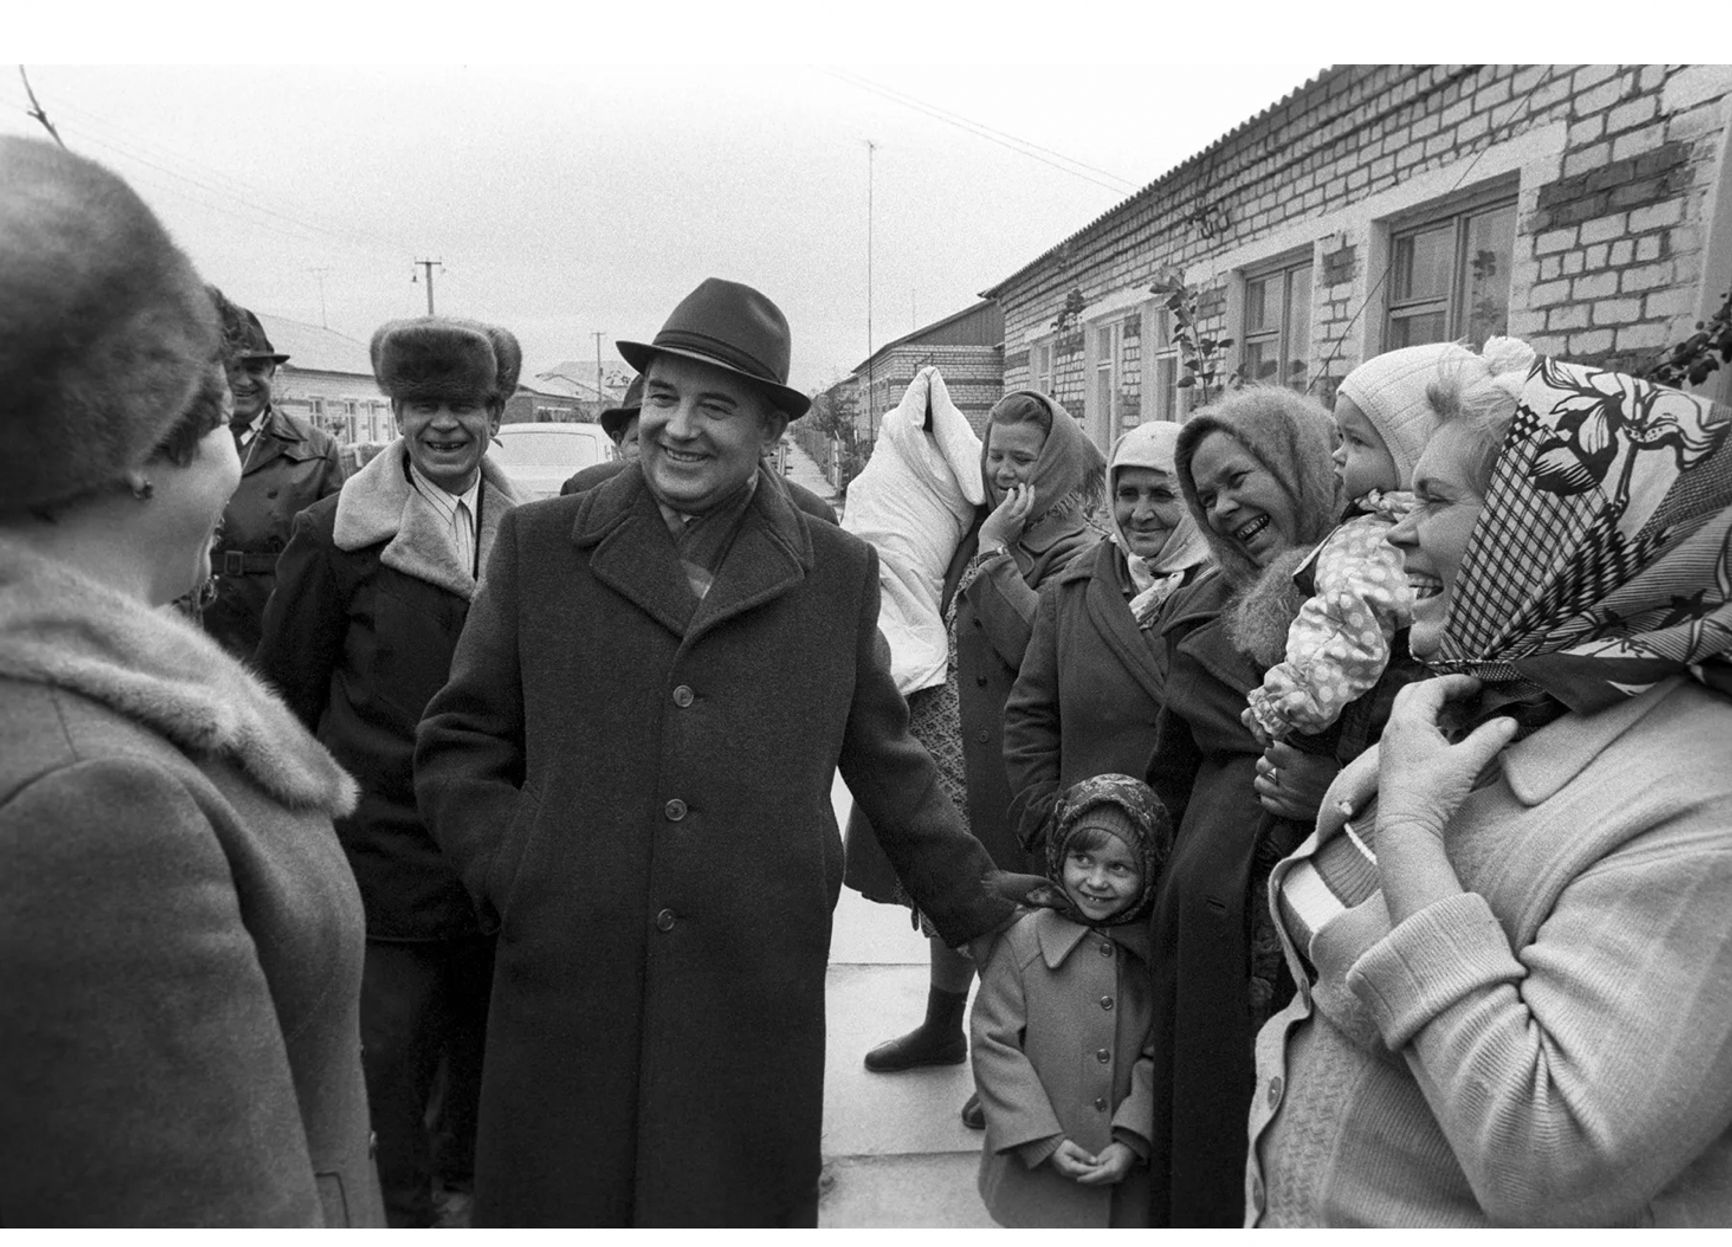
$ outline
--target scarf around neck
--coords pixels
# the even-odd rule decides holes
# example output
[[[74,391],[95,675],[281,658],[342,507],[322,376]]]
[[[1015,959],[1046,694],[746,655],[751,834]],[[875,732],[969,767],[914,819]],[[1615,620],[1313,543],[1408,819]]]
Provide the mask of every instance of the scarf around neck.
[[[1209,546],[1180,495],[1174,455],[1180,426],[1170,422],[1159,421],[1142,424],[1124,434],[1115,446],[1108,467],[1108,504],[1111,509],[1111,539],[1120,550],[1132,582],[1133,595],[1129,605],[1133,615],[1144,626],[1191,571],[1211,559]],[[1167,533],[1162,549],[1151,559],[1134,554],[1116,512],[1116,492],[1120,470],[1127,467],[1144,468],[1160,472],[1172,484],[1179,519]]]

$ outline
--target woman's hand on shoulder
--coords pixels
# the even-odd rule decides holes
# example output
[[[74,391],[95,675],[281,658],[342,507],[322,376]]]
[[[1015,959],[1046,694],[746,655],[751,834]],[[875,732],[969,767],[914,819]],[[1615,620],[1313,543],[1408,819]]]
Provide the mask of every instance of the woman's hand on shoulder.
[[[1390,829],[1419,831],[1442,840],[1444,829],[1482,774],[1514,736],[1515,720],[1503,716],[1481,725],[1460,742],[1451,745],[1437,726],[1439,714],[1446,702],[1478,693],[1480,680],[1467,675],[1446,675],[1406,685],[1398,693],[1380,742],[1378,798],[1378,835]]]

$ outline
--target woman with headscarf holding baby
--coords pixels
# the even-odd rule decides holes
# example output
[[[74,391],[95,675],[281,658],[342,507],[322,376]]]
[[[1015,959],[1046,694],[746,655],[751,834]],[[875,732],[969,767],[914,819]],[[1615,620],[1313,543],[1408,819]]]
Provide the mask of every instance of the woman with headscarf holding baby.
[[[1732,1216],[1732,783],[1725,761],[1732,734],[1732,411],[1630,376],[1544,359],[1524,379],[1463,367],[1439,372],[1431,401],[1445,419],[1414,470],[1420,506],[1391,533],[1416,592],[1410,648],[1442,676],[1403,689],[1380,744],[1343,770],[1326,798],[1314,835],[1272,873],[1269,892],[1299,994],[1258,1036],[1247,1220],[1266,1225],[1728,1225]]]
[[[1153,750],[1166,673],[1166,652],[1156,630],[1161,607],[1210,563],[1209,548],[1180,495],[1174,459],[1180,425],[1153,421],[1126,432],[1115,446],[1107,472],[1113,532],[1042,587],[1030,642],[1004,712],[1004,757],[1012,792],[1011,818],[1021,844],[1038,852],[1058,794],[1092,775],[1141,772]]]

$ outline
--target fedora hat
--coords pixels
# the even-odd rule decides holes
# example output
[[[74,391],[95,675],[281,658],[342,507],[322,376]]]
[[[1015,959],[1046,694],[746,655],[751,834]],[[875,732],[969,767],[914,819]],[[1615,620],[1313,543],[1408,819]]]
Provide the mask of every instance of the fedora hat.
[[[810,398],[787,385],[792,340],[786,318],[772,301],[750,286],[717,278],[708,278],[680,302],[651,343],[619,341],[615,344],[622,357],[642,374],[658,352],[677,355],[717,367],[752,382],[768,393],[773,404],[790,418],[800,418],[810,407]]]
[[[631,381],[619,405],[602,411],[599,417],[599,423],[608,436],[617,440],[625,426],[640,413],[642,402],[643,379],[641,374]]]
[[[258,318],[251,310],[233,303],[215,285],[207,285],[207,290],[218,313],[222,329],[224,354],[227,358],[237,361],[252,359],[268,359],[274,364],[280,365],[290,359],[288,355],[276,352]]]

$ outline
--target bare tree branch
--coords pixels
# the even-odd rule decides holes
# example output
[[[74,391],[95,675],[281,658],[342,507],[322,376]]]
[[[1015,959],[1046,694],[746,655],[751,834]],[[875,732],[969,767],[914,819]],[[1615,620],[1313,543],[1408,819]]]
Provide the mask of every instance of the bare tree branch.
[[[65,149],[65,143],[39,103],[31,85],[24,66],[20,63],[19,72],[29,98],[32,108],[26,112],[39,121],[46,129],[55,142]]]

